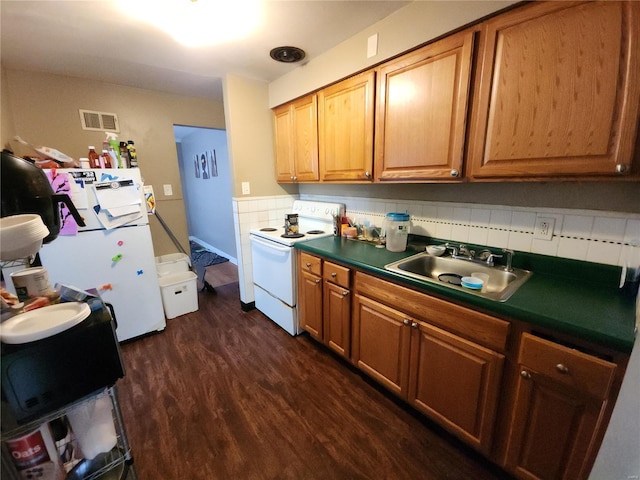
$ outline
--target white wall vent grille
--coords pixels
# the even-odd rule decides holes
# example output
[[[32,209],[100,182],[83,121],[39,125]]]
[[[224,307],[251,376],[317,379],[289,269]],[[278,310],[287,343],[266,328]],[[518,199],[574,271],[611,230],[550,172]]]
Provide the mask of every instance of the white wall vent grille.
[[[83,130],[102,131],[108,131],[119,132],[119,124],[117,116],[115,113],[111,113],[87,110],[80,109],[79,111],[82,127]]]

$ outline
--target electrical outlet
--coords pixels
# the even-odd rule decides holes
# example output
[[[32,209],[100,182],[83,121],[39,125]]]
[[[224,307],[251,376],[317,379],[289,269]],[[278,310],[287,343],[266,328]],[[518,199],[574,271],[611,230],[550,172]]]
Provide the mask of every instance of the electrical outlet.
[[[165,197],[166,196],[172,196],[173,194],[172,189],[172,185],[170,184],[163,184],[163,189]]]
[[[248,182],[242,182],[242,194],[245,195],[249,195],[250,193],[250,183]]]
[[[536,239],[547,240],[551,240],[553,236],[554,225],[555,223],[555,218],[551,217],[537,217],[534,229],[534,233],[533,238]]]

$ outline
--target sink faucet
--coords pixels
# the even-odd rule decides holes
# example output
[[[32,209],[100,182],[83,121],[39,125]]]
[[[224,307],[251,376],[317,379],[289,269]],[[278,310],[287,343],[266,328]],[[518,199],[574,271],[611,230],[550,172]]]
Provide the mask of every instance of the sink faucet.
[[[513,271],[512,263],[514,252],[513,250],[507,249],[503,249],[503,251],[506,256],[506,261],[504,269],[505,271],[509,272]]]

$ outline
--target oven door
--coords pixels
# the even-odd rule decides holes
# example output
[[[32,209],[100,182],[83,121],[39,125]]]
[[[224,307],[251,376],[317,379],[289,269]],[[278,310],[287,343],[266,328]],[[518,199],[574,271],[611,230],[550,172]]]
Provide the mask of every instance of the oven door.
[[[253,283],[260,287],[274,297],[292,307],[296,306],[296,288],[295,255],[293,247],[283,245],[251,235],[251,243],[253,274]]]

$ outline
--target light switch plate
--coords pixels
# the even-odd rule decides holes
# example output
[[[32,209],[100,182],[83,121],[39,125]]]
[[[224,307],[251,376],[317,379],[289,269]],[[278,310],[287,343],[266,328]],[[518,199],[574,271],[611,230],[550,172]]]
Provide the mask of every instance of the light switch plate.
[[[377,33],[368,37],[367,44],[367,58],[370,58],[376,55],[377,55],[378,49],[378,35]]]
[[[242,194],[245,195],[249,195],[250,193],[250,183],[248,182],[242,182]]]
[[[173,194],[172,189],[172,185],[170,184],[164,184],[163,187],[164,195],[167,196],[172,196]]]

